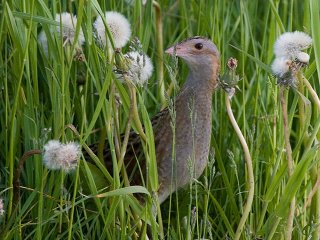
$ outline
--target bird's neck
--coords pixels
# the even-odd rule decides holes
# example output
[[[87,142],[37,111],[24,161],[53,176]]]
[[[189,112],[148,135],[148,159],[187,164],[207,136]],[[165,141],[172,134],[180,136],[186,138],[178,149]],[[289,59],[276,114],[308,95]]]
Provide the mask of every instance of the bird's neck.
[[[197,120],[202,120],[206,115],[207,121],[211,122],[210,118],[211,116],[211,111],[212,99],[213,91],[216,86],[210,83],[208,83],[209,79],[205,80],[202,78],[196,80],[190,72],[189,76],[176,99],[176,105],[179,106],[179,112],[177,108],[177,117],[183,119],[190,119],[190,111],[196,110]],[[198,84],[193,84],[195,80]]]
[[[201,66],[197,67],[194,67],[190,68],[190,71],[186,81],[184,85],[185,88],[191,88],[202,93],[202,94],[205,93],[212,94],[213,90],[217,87],[218,69],[218,68],[207,67],[205,66],[201,68]]]

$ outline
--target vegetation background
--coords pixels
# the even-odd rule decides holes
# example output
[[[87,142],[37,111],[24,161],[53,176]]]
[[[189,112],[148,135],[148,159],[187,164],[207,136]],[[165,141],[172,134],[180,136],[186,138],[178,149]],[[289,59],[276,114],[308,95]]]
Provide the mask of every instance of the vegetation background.
[[[253,204],[241,235],[241,239],[282,239],[286,237],[287,220],[290,202],[295,197],[296,201],[293,226],[292,239],[319,239],[320,229],[319,155],[318,151],[319,129],[319,110],[303,85],[299,85],[299,91],[290,88],[287,92],[291,142],[295,168],[292,177],[288,177],[281,108],[278,95],[279,89],[269,67],[274,57],[273,45],[277,37],[283,32],[297,30],[307,32],[313,39],[313,46],[309,51],[312,59],[304,74],[316,91],[320,91],[320,9],[318,0],[303,1],[285,0],[252,1],[248,0],[208,1],[169,0],[147,1],[144,6],[141,1],[95,0],[58,1],[44,0],[1,0],[0,5],[0,143],[0,196],[3,200],[5,212],[0,219],[0,239],[145,239],[148,222],[155,238],[159,236],[169,239],[234,239],[247,196],[248,179],[241,145],[229,121],[224,101],[225,93],[220,90],[215,93],[213,102],[212,149],[207,169],[201,178],[168,199],[161,207],[162,218],[153,218],[151,196],[144,209],[130,193],[156,189],[154,168],[150,169],[150,178],[145,188],[130,187],[116,174],[112,178],[103,166],[91,167],[81,159],[78,169],[69,174],[58,171],[49,171],[43,167],[41,155],[35,154],[25,160],[20,177],[19,189],[14,188],[15,172],[21,162],[22,155],[30,150],[41,149],[49,139],[58,139],[63,142],[78,141],[84,147],[104,137],[113,147],[113,135],[124,132],[128,118],[130,89],[124,84],[115,79],[107,56],[94,41],[92,24],[96,16],[110,10],[121,12],[131,22],[133,35],[139,38],[144,49],[152,59],[155,67],[155,73],[146,86],[137,87],[137,104],[141,122],[146,128],[148,142],[145,146],[145,153],[151,165],[155,163],[150,118],[166,104],[166,96],[173,100],[188,73],[186,65],[163,55],[163,49],[181,40],[196,35],[207,36],[215,42],[221,53],[221,71],[225,72],[226,60],[230,57],[238,58],[239,89],[232,100],[232,108],[237,121],[247,141],[253,161],[255,184]],[[37,39],[39,31],[58,24],[53,20],[56,13],[70,11],[78,16],[78,27],[82,27],[86,41],[83,52],[86,60],[80,61],[74,60],[72,50],[63,48],[63,43],[56,34],[49,39],[50,59],[39,50]],[[119,92],[122,104],[118,109],[114,103],[115,91]],[[79,132],[79,137],[70,127],[72,123]],[[120,129],[113,130],[117,123]],[[163,34],[158,26],[163,26]]]

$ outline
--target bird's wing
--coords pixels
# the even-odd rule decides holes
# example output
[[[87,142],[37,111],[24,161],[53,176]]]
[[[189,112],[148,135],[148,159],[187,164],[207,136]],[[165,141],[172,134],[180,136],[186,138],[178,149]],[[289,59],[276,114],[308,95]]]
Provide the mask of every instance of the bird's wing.
[[[128,144],[124,159],[124,163],[126,167],[127,172],[129,179],[133,180],[130,182],[136,184],[141,184],[142,179],[141,178],[141,174],[137,174],[140,172],[143,176],[145,172],[145,159],[142,157],[140,157],[143,153],[142,145],[140,136],[135,131],[131,131],[129,135]],[[110,173],[113,173],[112,154],[108,141],[106,141],[103,147],[103,152],[102,150],[103,156],[104,164]],[[168,109],[166,108],[157,114],[151,119],[151,123],[154,131],[156,130],[161,123],[168,115]],[[99,147],[99,142],[89,145],[94,154],[98,155]],[[86,153],[83,154],[86,160],[92,163],[90,156]],[[120,135],[121,143],[124,138],[124,134]],[[155,144],[157,144],[157,139],[155,136]]]

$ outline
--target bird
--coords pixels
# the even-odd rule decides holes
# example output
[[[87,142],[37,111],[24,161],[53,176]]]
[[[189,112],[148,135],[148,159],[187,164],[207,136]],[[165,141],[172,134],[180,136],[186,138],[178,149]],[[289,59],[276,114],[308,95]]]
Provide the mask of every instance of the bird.
[[[194,178],[198,179],[203,172],[207,164],[209,155],[212,126],[212,96],[214,91],[218,85],[218,79],[220,68],[220,54],[216,46],[210,39],[200,36],[196,36],[184,40],[172,46],[165,51],[169,55],[178,57],[184,60],[189,69],[189,73],[184,83],[173,104],[175,119],[172,119],[172,111],[168,107],[163,110],[154,116],[151,120],[154,136],[157,166],[159,188],[157,193],[159,204],[163,203],[168,197],[171,194],[181,187],[185,186]],[[143,152],[141,140],[138,134],[132,131],[129,137],[129,142],[124,161],[128,175],[131,180],[130,184],[141,185],[146,176],[146,163],[143,157]],[[108,169],[112,169],[111,151],[107,143],[104,145],[103,152],[104,162]],[[89,147],[96,153],[98,148],[98,142]],[[175,148],[175,156],[173,156],[173,148]],[[174,120],[175,124],[171,124]],[[138,163],[136,159],[140,159]],[[139,168],[135,167],[139,164]]]

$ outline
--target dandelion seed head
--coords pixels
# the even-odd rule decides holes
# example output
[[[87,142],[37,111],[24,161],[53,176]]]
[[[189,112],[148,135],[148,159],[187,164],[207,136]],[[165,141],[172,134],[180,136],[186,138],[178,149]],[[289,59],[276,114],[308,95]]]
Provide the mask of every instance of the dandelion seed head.
[[[287,73],[290,69],[290,65],[292,61],[284,57],[278,57],[280,58],[275,58],[271,66],[272,71],[274,75],[280,77]]]
[[[45,33],[43,29],[38,36],[38,40],[39,44],[43,49],[46,55],[48,55],[48,47],[47,38]]]
[[[55,21],[60,22],[61,21],[62,28],[60,28],[60,24],[59,26],[50,26],[50,33],[53,34],[56,30],[58,38],[62,36],[64,44],[73,44],[75,37],[77,20],[76,16],[73,15],[67,12],[64,12],[60,14],[56,14]],[[43,48],[45,54],[48,55],[48,43],[46,34],[44,30],[43,30],[39,33],[38,38],[39,45]],[[80,29],[79,35],[78,38],[76,45],[77,48],[81,48],[85,41],[84,35],[82,30]]]
[[[111,11],[109,11],[105,13],[106,22],[109,28],[114,40],[115,48],[121,48],[125,46],[129,40],[131,35],[131,31],[130,24],[126,18],[121,14],[117,12]],[[101,16],[99,16],[94,23],[94,26],[97,32],[97,34],[103,45],[106,46],[106,45],[110,48],[111,48],[111,44],[109,39],[107,39],[105,27],[102,20]]]
[[[55,170],[60,168],[59,164],[56,160],[58,157],[58,152],[61,147],[61,143],[59,141],[55,140],[50,140],[46,145],[45,143],[44,148],[43,161],[45,166],[49,169]]]
[[[75,169],[77,165],[81,153],[79,144],[74,142],[69,142],[71,143],[64,144],[61,149],[60,152],[59,156],[61,157],[61,168],[68,172]]]
[[[3,199],[0,198],[0,217],[4,215],[5,212],[4,207]]]
[[[274,45],[274,52],[277,58],[278,57],[289,57],[293,60],[299,52],[306,49],[311,46],[312,42],[312,38],[307,34],[303,32],[297,31],[293,32],[287,32],[281,35],[276,41]]]
[[[277,84],[283,85],[287,87],[294,87],[296,83],[296,75],[294,74],[296,66],[297,66],[296,62],[293,61],[284,57],[277,57],[273,62],[271,66],[273,74],[277,77]]]
[[[80,145],[78,143],[72,142],[65,144],[63,144],[56,140],[50,140],[44,147],[43,161],[45,166],[49,169],[53,170],[57,170],[60,169],[66,171],[64,172],[69,172],[75,169],[78,163],[81,153],[80,149]]]
[[[153,65],[150,58],[146,55],[137,51],[133,51],[126,54],[125,53],[125,57],[128,61],[128,75],[131,80],[135,83],[139,85],[143,85],[151,76],[153,72]]]
[[[75,37],[76,28],[77,20],[76,16],[72,15],[73,14],[66,12],[64,12],[60,14],[56,14],[55,20],[58,22],[62,21],[61,22],[62,26],[62,30],[59,25],[56,27],[58,34],[58,36],[62,36],[64,41],[64,42],[68,42],[71,44],[73,44]],[[85,41],[83,33],[81,29],[80,30],[77,43],[79,46],[83,45],[84,41]]]
[[[302,63],[307,64],[309,63],[310,58],[309,54],[308,54],[304,52],[299,52],[298,54],[297,52],[296,59],[296,60]]]
[[[300,50],[304,50],[308,48],[312,45],[312,38],[307,34],[303,32],[299,31],[295,31],[294,33],[293,31],[293,39],[295,39],[295,44],[297,44],[299,46]]]
[[[311,46],[312,42],[312,38],[307,34],[299,31],[293,32],[287,32],[281,35],[276,41],[274,45],[274,52],[276,57],[271,66],[273,74],[278,78],[278,84],[289,86],[294,86],[297,81],[296,77],[297,71],[298,71],[309,63],[310,56],[306,53],[302,51],[306,49]]]

